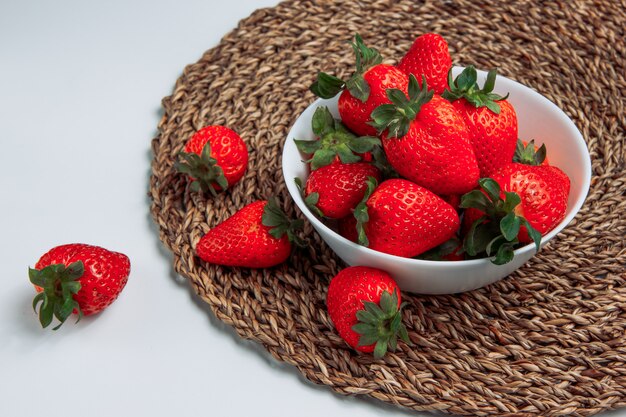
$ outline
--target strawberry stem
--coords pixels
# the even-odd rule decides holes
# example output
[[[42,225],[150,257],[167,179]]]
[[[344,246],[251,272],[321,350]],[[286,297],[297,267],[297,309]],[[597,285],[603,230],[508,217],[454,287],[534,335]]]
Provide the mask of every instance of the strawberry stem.
[[[77,294],[81,287],[81,283],[78,281],[84,273],[84,266],[82,261],[77,261],[66,267],[64,264],[52,264],[40,270],[29,268],[29,276],[30,282],[43,290],[34,297],[32,305],[36,313],[39,305],[39,319],[43,328],[48,327],[55,316],[60,323],[52,329],[57,331],[75,309],[78,311],[77,323],[82,316],[82,312],[78,303],[74,300],[73,295]]]
[[[262,224],[266,226],[270,227],[269,233],[276,239],[280,239],[286,234],[289,241],[301,247],[306,246],[306,242],[297,235],[297,231],[303,228],[305,222],[301,219],[291,220],[279,206],[277,199],[275,197],[271,197],[266,203],[262,217]]]
[[[315,192],[306,195],[304,185],[303,187],[302,181],[299,177],[295,177],[294,181],[300,192],[307,208],[312,212],[319,217],[325,217],[324,213],[317,206],[319,199],[319,193]]]
[[[312,127],[313,133],[320,139],[314,140],[303,140],[293,139],[300,153],[313,156],[304,162],[311,162],[311,169],[315,170],[319,168],[331,164],[338,156],[342,163],[352,163],[361,161],[361,154],[368,152],[381,145],[380,138],[369,136],[358,137],[347,129],[340,120],[334,119],[328,108],[324,106],[321,106],[316,109],[312,119]]]
[[[520,196],[514,192],[504,192],[505,198],[501,199],[501,189],[497,182],[490,178],[483,178],[478,181],[482,190],[474,190],[462,196],[460,208],[473,208],[481,211],[485,214],[473,222],[463,241],[463,249],[470,256],[475,257],[484,253],[491,258],[491,262],[497,265],[501,265],[510,262],[513,258],[515,248],[519,246],[518,234],[521,226],[525,226],[529,235],[535,243],[537,253],[540,249],[541,234],[535,229],[530,224],[525,218],[515,213],[515,209],[521,202]]]
[[[378,106],[371,114],[372,121],[368,123],[378,130],[379,135],[387,129],[388,137],[400,138],[408,133],[411,122],[415,119],[420,110],[423,105],[431,100],[434,94],[434,90],[428,90],[427,82],[424,75],[422,79],[422,88],[412,73],[409,77],[408,94],[408,98],[400,89],[387,89],[386,94],[391,103]]]
[[[509,95],[501,96],[492,92],[495,86],[496,76],[496,70],[492,69],[488,73],[486,80],[482,89],[478,86],[477,79],[477,72],[474,66],[470,65],[463,70],[453,81],[451,68],[448,74],[448,82],[450,89],[443,92],[442,97],[452,102],[458,99],[463,98],[476,107],[486,107],[496,114],[500,113],[500,106],[495,102],[507,99]]]
[[[352,330],[361,335],[359,339],[358,346],[367,346],[375,343],[374,354],[375,358],[380,358],[384,356],[388,349],[394,351],[396,350],[398,336],[409,345],[410,342],[406,328],[402,322],[402,309],[407,303],[403,303],[398,307],[398,295],[395,289],[391,295],[387,290],[382,292],[379,304],[367,301],[363,301],[364,309],[357,311],[356,315],[359,322],[353,326]]]
[[[365,80],[363,75],[369,68],[382,63],[382,57],[376,49],[367,47],[364,43],[360,35],[357,33],[354,38],[354,42],[349,42],[356,56],[356,70],[346,82],[334,76],[319,71],[316,81],[311,85],[310,90],[317,96],[326,99],[332,98],[344,89],[348,90],[352,96],[365,103],[369,97],[370,91],[369,85]]]
[[[179,152],[179,160],[176,165],[177,170],[188,175],[193,179],[190,187],[192,191],[210,192],[213,196],[217,195],[214,185],[215,183],[223,190],[227,189],[228,183],[224,175],[222,168],[217,164],[217,160],[211,156],[211,148],[210,143],[208,140],[203,147],[200,155],[193,153]]]
[[[365,230],[365,224],[369,221],[369,217],[367,205],[367,201],[378,185],[376,178],[369,176],[366,181],[367,189],[360,203],[355,208],[353,214],[356,220],[357,239],[357,243],[368,248],[369,242]]]
[[[541,165],[546,158],[547,151],[544,143],[536,151],[535,148],[534,139],[532,140],[525,146],[522,140],[518,139],[515,152],[513,159],[513,162],[527,165],[536,166]]]

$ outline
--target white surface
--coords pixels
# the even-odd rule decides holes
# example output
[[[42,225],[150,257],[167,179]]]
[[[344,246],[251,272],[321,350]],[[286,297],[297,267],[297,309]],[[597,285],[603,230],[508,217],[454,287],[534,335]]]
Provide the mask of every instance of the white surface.
[[[389,416],[412,415],[376,402],[343,397],[303,381],[291,367],[275,363],[258,347],[235,336],[232,330],[219,323],[172,273],[169,256],[162,248],[148,213],[149,145],[160,117],[160,99],[169,94],[184,66],[195,61],[255,8],[273,5],[274,0],[241,1],[91,1],[47,1],[0,1],[0,186],[3,191],[0,218],[3,287],[0,296],[0,416],[80,416],[301,416]],[[27,270],[49,247],[68,242],[87,242],[124,252],[131,258],[132,272],[127,286],[117,301],[99,316],[64,325],[59,331],[41,330],[30,305],[34,293],[27,279]]]
[[[293,179],[297,177],[306,183],[307,167],[295,144],[294,139],[307,140],[316,139],[311,127],[312,117],[317,107],[326,106],[338,119],[337,96],[329,100],[317,99],[296,120],[287,137],[283,152],[283,173],[289,192],[300,209],[331,248],[349,265],[360,265],[380,268],[390,273],[403,290],[426,294],[451,294],[476,289],[497,281],[507,276],[527,262],[536,252],[534,244],[530,244],[516,250],[514,260],[504,265],[493,265],[488,258],[454,262],[429,261],[399,257],[377,251],[355,244],[334,231],[317,218],[307,207]],[[528,87],[502,76],[497,76],[495,92],[504,95],[510,93],[509,100],[516,110],[518,116],[520,137],[527,140],[534,139],[539,144],[544,143],[549,151],[550,163],[560,168],[569,176],[571,183],[568,205],[565,217],[555,228],[542,238],[543,246],[570,222],[583,204],[588,191],[591,173],[591,165],[588,150],[581,134],[575,125],[561,109],[547,99]],[[482,85],[488,73],[478,70],[478,82]],[[463,68],[454,66],[453,75],[458,76]]]
[[[346,398],[305,382],[293,368],[272,361],[256,344],[240,340],[231,329],[222,325],[172,273],[169,254],[163,250],[149,214],[148,183],[151,138],[155,137],[162,97],[169,95],[184,66],[195,61],[256,8],[274,5],[275,0],[192,1],[90,2],[0,1],[0,182],[2,191],[0,226],[2,232],[0,257],[5,268],[0,296],[0,417],[60,416],[197,416],[201,415],[312,416],[376,416],[382,412],[398,416],[407,414],[371,401]],[[103,313],[74,325],[71,321],[56,332],[40,329],[30,303],[34,294],[26,272],[51,246],[69,242],[91,243],[126,253],[132,261],[131,279],[118,300]]]

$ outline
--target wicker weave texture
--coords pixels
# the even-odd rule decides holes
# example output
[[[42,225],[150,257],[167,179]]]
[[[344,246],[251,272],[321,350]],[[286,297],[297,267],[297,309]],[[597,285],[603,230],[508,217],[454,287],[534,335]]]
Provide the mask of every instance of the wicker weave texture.
[[[171,95],[163,100],[164,116],[152,144],[154,155],[150,186],[151,212],[160,230],[160,239],[174,254],[174,269],[186,278],[219,319],[235,328],[240,336],[261,343],[275,358],[293,365],[308,379],[346,395],[364,395],[414,410],[436,410],[468,416],[507,415],[560,415],[585,416],[626,405],[626,236],[625,45],[626,4],[622,1],[503,2],[459,1],[287,1],[273,8],[259,10],[244,20],[216,46],[183,71]],[[289,198],[280,171],[282,144],[294,119],[315,97],[307,90],[319,69],[347,76],[354,61],[345,44],[357,31],[392,63],[403,55],[417,35],[431,31],[440,33],[448,40],[454,64],[490,68],[533,88],[557,104],[574,120],[586,139],[592,157],[593,179],[588,199],[576,219],[528,264],[505,280],[474,292],[449,296],[402,295],[410,303],[403,315],[414,346],[399,345],[399,350],[380,360],[353,352],[334,332],[324,305],[328,280],[344,266],[308,224],[304,232],[311,237],[311,246],[294,252],[288,263],[263,271],[207,265],[194,256],[194,246],[206,231],[252,201],[279,195],[289,216],[301,216]],[[243,180],[216,198],[189,192],[187,179],[172,167],[184,143],[195,131],[208,124],[223,124],[236,130],[246,142],[250,153],[249,168]]]

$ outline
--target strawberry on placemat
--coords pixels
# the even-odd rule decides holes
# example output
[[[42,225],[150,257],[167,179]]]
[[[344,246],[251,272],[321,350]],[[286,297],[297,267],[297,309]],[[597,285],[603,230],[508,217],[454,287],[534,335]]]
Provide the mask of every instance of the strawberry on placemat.
[[[229,128],[222,126],[208,126],[201,129],[193,135],[185,145],[184,152],[180,153],[178,162],[176,166],[178,171],[189,175],[192,181],[190,188],[194,191],[211,192],[214,196],[218,190],[224,190],[241,179],[246,170],[248,161],[248,152],[245,144],[239,135]]]
[[[285,261],[289,257],[292,247],[291,242],[300,243],[295,233],[304,224],[301,219],[292,221],[282,211],[274,198],[267,201],[263,200],[254,202],[244,207],[232,216],[208,231],[200,240],[196,246],[196,254],[205,261],[218,265],[254,268],[264,268],[277,265]]]
[[[404,305],[401,301],[400,289],[388,273],[379,269],[361,266],[347,267],[337,274],[331,281],[328,289],[327,300],[328,313],[339,335],[352,347],[359,351],[366,352],[374,352],[374,356],[378,358],[384,356],[388,349],[394,351],[399,338],[409,344],[408,332],[402,322],[401,310]]]

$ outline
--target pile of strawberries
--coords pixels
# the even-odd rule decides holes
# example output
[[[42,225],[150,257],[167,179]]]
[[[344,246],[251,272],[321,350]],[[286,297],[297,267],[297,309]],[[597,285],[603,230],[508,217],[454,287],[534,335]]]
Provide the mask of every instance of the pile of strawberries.
[[[564,218],[569,190],[569,180],[563,172],[547,163],[545,147],[518,141],[517,116],[507,98],[493,93],[497,73],[490,71],[482,88],[477,83],[477,71],[470,65],[454,80],[450,71],[452,63],[446,41],[436,33],[419,36],[397,66],[383,64],[379,52],[366,46],[358,34],[351,45],[356,57],[356,72],[345,81],[320,71],[310,91],[327,100],[339,94],[338,107],[341,120],[335,119],[327,107],[318,107],[311,121],[316,140],[295,140],[311,169],[305,184],[296,178],[307,206],[319,217],[334,224],[344,237],[373,249],[398,256],[443,260],[458,260],[489,256],[497,265],[511,261],[516,247],[534,241],[538,250],[541,237]],[[330,281],[327,297],[328,313],[339,335],[353,348],[381,357],[389,349],[395,349],[399,339],[410,342],[401,318],[402,302],[399,287],[388,273],[371,267],[355,266],[344,269]],[[275,199],[253,202],[207,232],[196,245],[196,254],[206,262],[227,266],[265,269],[288,259],[293,243],[302,245],[297,236],[303,220],[289,220]],[[191,190],[215,193],[236,183],[244,174],[249,156],[244,143],[235,132],[219,125],[202,128],[188,141],[178,164],[179,171],[189,175]]]
[[[562,171],[548,163],[545,147],[519,141],[516,112],[506,97],[493,93],[497,73],[490,71],[482,88],[477,83],[477,71],[470,65],[454,80],[450,73],[452,62],[445,39],[435,33],[419,36],[397,66],[382,64],[381,54],[365,45],[358,34],[351,45],[356,57],[356,72],[346,81],[320,71],[310,90],[326,100],[339,94],[338,107],[341,120],[336,120],[326,106],[318,107],[311,121],[316,140],[296,140],[296,145],[309,162],[310,172],[305,184],[296,179],[308,207],[319,217],[335,224],[343,237],[379,251],[399,256],[438,260],[457,260],[489,256],[496,265],[509,262],[518,246],[534,241],[538,250],[541,238],[564,218],[569,191],[569,179]],[[56,317],[61,324],[72,314],[95,314],[108,306],[123,289],[131,269],[127,256],[89,245],[73,244],[59,246],[46,253],[28,273],[38,292],[33,304],[45,328]],[[396,348],[399,339],[411,343],[402,321],[402,302],[399,287],[388,273],[371,267],[355,266],[343,269],[330,281],[327,297],[328,313],[338,333],[350,346],[379,357]],[[254,201],[204,234],[195,247],[196,255],[210,264],[249,268],[268,268],[284,262],[290,255],[293,244],[303,245],[297,234],[304,221],[287,219],[276,199]],[[248,166],[248,149],[237,133],[225,126],[208,126],[199,130],[187,141],[176,165],[188,178],[191,191],[216,195],[241,180]]]
[[[348,239],[378,251],[403,257],[443,260],[458,260],[489,257],[493,263],[502,264],[512,260],[516,248],[534,241],[538,251],[542,235],[554,228],[565,216],[570,185],[569,179],[559,168],[548,165],[545,146],[538,147],[519,141],[517,115],[507,96],[495,94],[496,71],[490,70],[482,87],[478,85],[476,68],[469,66],[454,80],[451,74],[452,62],[446,41],[438,34],[431,33],[419,36],[397,66],[384,64],[378,51],[365,45],[358,33],[351,45],[356,57],[356,70],[346,81],[320,71],[310,91],[327,100],[338,95],[338,108],[341,120],[336,120],[325,106],[318,107],[312,119],[313,141],[295,140],[297,147],[310,163],[310,173],[302,189],[305,204],[317,215],[335,223],[340,234]]]

